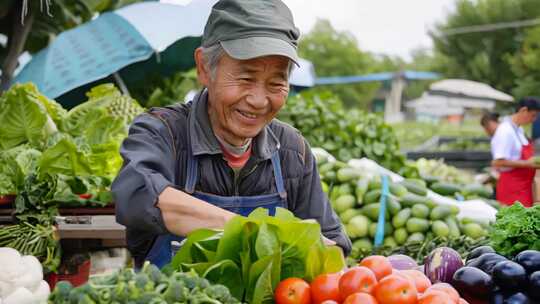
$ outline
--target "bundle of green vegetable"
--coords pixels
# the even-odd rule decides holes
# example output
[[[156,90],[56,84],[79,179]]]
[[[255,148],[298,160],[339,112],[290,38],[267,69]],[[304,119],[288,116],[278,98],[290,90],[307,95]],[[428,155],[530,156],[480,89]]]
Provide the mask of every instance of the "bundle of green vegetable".
[[[291,97],[279,115],[280,119],[299,129],[312,146],[323,148],[341,160],[346,161],[352,158],[366,157],[376,161],[387,168],[397,171],[405,166],[405,156],[400,153],[398,141],[391,126],[387,125],[382,118],[374,114],[344,108],[339,100],[329,92],[323,95],[316,95],[308,92]]]
[[[22,216],[18,224],[4,226],[0,226],[0,247],[7,247],[15,249],[24,255],[31,255],[39,259],[46,272],[55,272],[60,264],[60,248],[58,240],[55,235],[55,229],[51,221],[49,216],[35,215]]]
[[[458,206],[437,204],[427,197],[428,188],[424,180],[417,179],[406,179],[398,183],[390,182],[389,187],[390,194],[386,200],[386,214],[384,246],[395,248],[408,242],[416,241],[420,242],[435,237],[452,237],[456,238],[463,235],[476,239],[486,235],[487,231],[486,223],[479,223],[466,219],[458,221],[456,216],[459,211]],[[339,216],[349,236],[353,241],[353,247],[368,252],[372,250],[374,237],[376,232],[380,209],[381,183],[379,175],[353,168],[340,161],[331,162],[323,155],[316,154],[324,190],[328,192],[331,205]]]
[[[57,103],[40,94],[32,83],[14,85],[0,97],[0,139],[0,195],[13,194],[21,194],[17,206],[19,211],[35,206],[37,200],[47,204],[51,202],[86,203],[78,194],[89,194],[86,198],[90,197],[93,204],[108,204],[111,198],[106,193],[111,179],[115,177],[122,163],[119,151],[121,140],[126,137],[129,124],[134,117],[143,111],[136,101],[122,94],[110,84],[97,86],[87,93],[88,101],[74,108],[68,112]]]
[[[128,268],[108,276],[91,278],[89,282],[74,289],[69,282],[63,281],[59,282],[49,297],[49,303],[60,304],[79,303],[77,304],[114,303],[122,304],[127,303],[162,304],[183,303],[234,304],[240,302],[232,296],[227,288],[222,285],[213,285],[193,272],[187,273],[175,272],[169,275],[163,273],[153,265],[146,263],[140,272],[135,273],[134,269]]]
[[[320,226],[315,220],[299,220],[287,209],[277,208],[275,217],[269,216],[266,209],[258,208],[247,217],[237,216],[228,222],[222,231],[203,229],[191,233],[182,247],[164,271],[178,270],[187,271],[192,270],[212,282],[222,284],[229,288],[233,296],[249,303],[256,304],[273,302],[273,292],[279,282],[286,278],[293,277],[302,278],[309,281],[319,274],[340,271],[345,264],[341,249],[335,246],[327,247],[322,243]]]
[[[504,207],[499,210],[496,216],[496,221],[490,234],[491,245],[496,252],[507,257],[511,258],[522,250],[540,250],[540,204],[530,208],[526,208],[518,202],[509,207]]]

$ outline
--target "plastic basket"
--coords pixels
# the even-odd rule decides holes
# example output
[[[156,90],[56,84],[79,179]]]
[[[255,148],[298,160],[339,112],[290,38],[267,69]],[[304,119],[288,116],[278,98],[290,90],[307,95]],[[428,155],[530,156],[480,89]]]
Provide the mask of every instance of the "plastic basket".
[[[60,281],[69,281],[74,287],[79,286],[84,284],[88,281],[90,272],[91,264],[90,260],[88,260],[79,265],[78,268],[77,273],[69,274],[62,274],[52,273],[46,276],[46,280],[50,286],[51,290],[54,289],[55,285]]]

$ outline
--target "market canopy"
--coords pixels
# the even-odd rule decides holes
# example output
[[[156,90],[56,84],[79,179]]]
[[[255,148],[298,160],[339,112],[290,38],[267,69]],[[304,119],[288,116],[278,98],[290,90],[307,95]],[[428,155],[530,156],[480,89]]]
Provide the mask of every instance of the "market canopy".
[[[512,96],[497,90],[485,83],[462,79],[446,79],[434,83],[430,85],[430,94],[435,95],[450,95],[458,97],[471,98],[475,98],[481,100],[487,100],[509,102],[515,101]]]
[[[71,90],[108,76],[134,63],[142,63],[150,60],[140,69],[130,70],[121,74],[122,78],[139,80],[152,71],[170,70],[176,71],[194,67],[193,54],[194,49],[199,46],[205,23],[216,0],[198,0],[183,6],[179,5],[155,2],[146,2],[133,4],[112,12],[108,12],[76,28],[63,32],[46,48],[37,53],[15,78],[14,83],[34,82],[42,93],[50,98],[55,98]]]

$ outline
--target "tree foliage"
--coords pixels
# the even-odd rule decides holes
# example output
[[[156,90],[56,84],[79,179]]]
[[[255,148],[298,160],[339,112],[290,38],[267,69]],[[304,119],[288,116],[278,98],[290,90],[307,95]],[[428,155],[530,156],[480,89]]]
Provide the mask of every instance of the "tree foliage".
[[[527,27],[499,29],[486,32],[475,32],[452,35],[443,35],[444,31],[456,28],[533,19],[540,17],[540,3],[536,0],[458,0],[454,12],[449,15],[447,19],[436,27],[436,32],[432,33],[435,49],[437,67],[445,76],[469,79],[487,83],[500,90],[511,93],[515,83],[515,75],[511,65],[511,59],[521,48]]]
[[[527,31],[521,49],[518,50],[510,60],[511,67],[516,77],[515,82],[516,87],[514,88],[513,92],[516,98],[535,95],[540,95],[540,26],[531,29]]]
[[[300,56],[313,62],[318,77],[360,75],[375,72],[376,60],[372,54],[363,51],[358,47],[358,43],[352,34],[346,31],[338,31],[334,29],[328,20],[319,19],[311,31],[302,37],[299,44],[299,52]],[[365,108],[370,100],[371,101],[380,85],[379,83],[366,83],[364,84],[355,84],[331,85],[322,87],[314,90],[332,90],[348,107],[360,107]]]

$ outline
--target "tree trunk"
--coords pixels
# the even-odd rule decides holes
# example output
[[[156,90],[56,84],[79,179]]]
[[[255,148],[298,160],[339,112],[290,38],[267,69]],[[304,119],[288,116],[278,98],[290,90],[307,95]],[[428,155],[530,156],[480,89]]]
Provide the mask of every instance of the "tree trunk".
[[[18,63],[18,59],[23,50],[29,33],[33,23],[35,10],[31,9],[28,10],[28,14],[24,19],[24,24],[22,24],[21,15],[23,8],[23,1],[18,1],[10,11],[8,16],[11,20],[11,29],[8,38],[8,53],[2,66],[2,73],[0,81],[0,93],[1,93],[9,88],[13,75]]]

